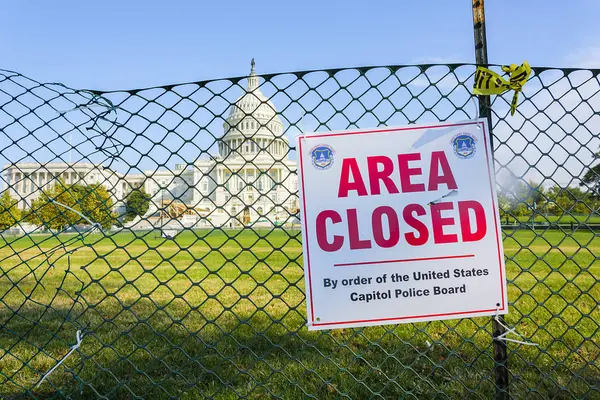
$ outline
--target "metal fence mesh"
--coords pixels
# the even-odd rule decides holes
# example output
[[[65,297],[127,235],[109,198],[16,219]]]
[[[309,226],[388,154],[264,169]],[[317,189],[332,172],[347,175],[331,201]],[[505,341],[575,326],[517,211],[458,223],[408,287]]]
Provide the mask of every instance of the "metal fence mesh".
[[[490,318],[480,318],[317,332],[306,331],[304,284],[298,213],[294,136],[303,132],[478,118],[479,106],[472,93],[475,65],[434,65],[367,67],[256,76],[253,65],[250,76],[145,89],[102,92],[41,83],[13,72],[0,70],[0,152],[3,186],[0,209],[0,397],[200,398],[304,398],[490,398],[496,390]],[[595,168],[595,154],[599,146],[600,70],[533,68],[514,116],[510,116],[511,94],[492,97],[493,144],[507,264],[510,308],[505,320],[538,347],[507,343],[511,398],[600,398],[599,238],[598,191],[600,168]],[[76,344],[76,332],[81,331],[81,344],[49,375],[42,379]]]

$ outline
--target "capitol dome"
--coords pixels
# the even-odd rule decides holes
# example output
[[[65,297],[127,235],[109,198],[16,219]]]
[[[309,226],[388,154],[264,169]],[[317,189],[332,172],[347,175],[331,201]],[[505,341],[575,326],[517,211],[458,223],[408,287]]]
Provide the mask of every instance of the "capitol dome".
[[[288,141],[283,134],[283,125],[273,104],[259,89],[259,79],[255,71],[254,58],[251,64],[251,68],[246,93],[239,97],[229,109],[229,114],[223,125],[224,130],[223,143],[219,150],[222,157],[250,155],[264,155],[270,153],[274,155],[287,155]]]

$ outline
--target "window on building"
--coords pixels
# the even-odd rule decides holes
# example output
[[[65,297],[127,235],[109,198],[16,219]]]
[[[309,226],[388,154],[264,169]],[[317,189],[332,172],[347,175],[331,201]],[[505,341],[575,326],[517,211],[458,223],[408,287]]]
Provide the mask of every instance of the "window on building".
[[[231,215],[235,215],[237,211],[236,207],[232,207],[231,210]]]
[[[277,170],[274,170],[270,172],[271,183],[271,187],[274,187],[276,183],[279,183],[278,175],[279,175]]]
[[[272,201],[274,202],[278,202],[278,194],[276,193],[272,193],[271,196]]]
[[[243,184],[240,180],[238,183],[238,189],[240,192],[243,188]]]
[[[202,189],[204,192],[208,191],[208,182],[206,181],[205,180],[202,184]]]
[[[263,189],[263,181],[264,180],[260,179],[258,181],[257,187],[259,191],[262,191]]]
[[[258,207],[257,209],[257,213],[262,216],[263,214],[263,209],[262,207]]]

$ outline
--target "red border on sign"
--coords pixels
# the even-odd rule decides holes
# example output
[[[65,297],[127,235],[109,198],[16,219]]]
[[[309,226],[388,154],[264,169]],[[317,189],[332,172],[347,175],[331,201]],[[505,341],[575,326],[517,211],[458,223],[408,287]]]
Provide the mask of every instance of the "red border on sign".
[[[454,255],[431,257],[426,257],[406,259],[384,260],[370,261],[347,263],[334,264],[334,267],[344,267],[351,266],[368,265],[372,265],[392,263],[400,263],[413,262],[426,261],[439,260],[450,259],[471,258],[475,256],[474,254],[465,254],[463,255]]]
[[[311,324],[314,326],[321,326],[338,325],[354,323],[364,323],[388,321],[434,317],[439,317],[465,315],[485,312],[502,311],[505,309],[504,283],[502,269],[502,255],[500,250],[500,246],[498,230],[498,223],[495,211],[494,215],[495,233],[496,235],[502,300],[501,308],[434,314],[394,317],[375,319],[329,322],[317,323],[314,318],[314,307],[312,289],[312,282],[310,272],[310,256],[306,215],[306,204],[304,179],[302,139],[308,139],[347,135],[378,133],[399,131],[416,130],[469,125],[482,125],[485,147],[490,189],[492,196],[492,201],[493,209],[496,210],[496,205],[494,200],[492,182],[493,177],[491,172],[487,133],[484,122],[478,122],[471,122],[429,126],[422,126],[398,128],[360,131],[339,133],[329,133],[317,135],[303,136],[299,138],[299,160],[300,174],[302,185],[302,195],[304,228],[304,240],[306,240],[306,250],[307,270],[309,285],[309,292],[311,311]]]

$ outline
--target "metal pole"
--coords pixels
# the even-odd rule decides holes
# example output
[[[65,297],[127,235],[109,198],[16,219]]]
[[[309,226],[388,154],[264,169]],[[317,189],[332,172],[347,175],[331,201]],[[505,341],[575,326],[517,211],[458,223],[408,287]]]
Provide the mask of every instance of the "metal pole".
[[[495,398],[499,400],[509,400],[508,366],[508,356],[506,342],[496,340],[496,338],[506,332],[504,328],[493,316],[492,320],[493,336],[493,347],[495,364],[494,368],[496,392]],[[477,65],[488,66],[487,47],[485,25],[484,0],[472,0],[475,53]],[[478,96],[479,102],[479,117],[483,117],[487,118],[488,126],[490,131],[489,135],[492,151],[493,152],[492,120],[491,115],[491,104],[489,96]],[[498,316],[499,320],[504,323],[503,316]]]
[[[488,62],[487,47],[485,24],[484,0],[472,0],[473,14],[475,51],[476,63],[478,65],[487,66]],[[479,102],[479,116],[487,118],[488,125],[490,132],[490,141],[492,150],[493,152],[493,138],[491,132],[492,128],[491,111],[491,105],[489,96],[483,96],[478,96]]]

